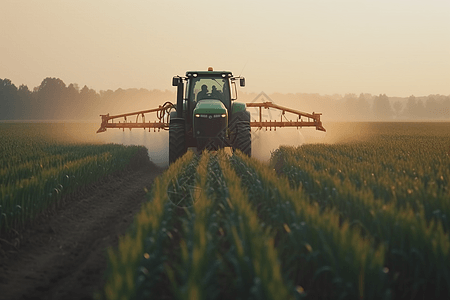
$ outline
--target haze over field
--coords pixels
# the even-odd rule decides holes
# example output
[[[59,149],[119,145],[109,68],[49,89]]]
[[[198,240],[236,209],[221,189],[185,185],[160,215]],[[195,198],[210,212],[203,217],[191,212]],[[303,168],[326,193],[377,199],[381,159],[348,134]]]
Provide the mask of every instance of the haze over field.
[[[250,93],[264,92],[337,94],[356,93],[386,94],[391,97],[425,96],[432,94],[450,95],[450,2],[445,0],[426,1],[422,0],[334,1],[330,0],[316,1],[124,1],[113,0],[105,1],[60,1],[52,0],[30,1],[3,0],[2,5],[0,42],[0,78],[7,78],[17,85],[26,84],[31,90],[47,77],[61,78],[65,83],[76,83],[81,87],[85,85],[96,91],[123,88],[170,89],[171,77],[191,69],[205,69],[210,65],[217,69],[230,70],[247,78],[246,91]]]

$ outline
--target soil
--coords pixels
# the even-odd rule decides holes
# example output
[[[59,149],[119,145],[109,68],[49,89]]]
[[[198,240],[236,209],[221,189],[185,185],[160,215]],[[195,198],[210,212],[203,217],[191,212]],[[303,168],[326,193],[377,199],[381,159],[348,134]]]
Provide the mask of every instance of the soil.
[[[153,180],[164,171],[149,161],[146,151],[140,151],[132,161],[128,169],[114,174],[67,197],[59,210],[51,215],[34,222],[33,226],[21,232],[16,232],[14,237],[0,237],[0,299],[10,300],[21,299],[94,299],[94,294],[100,293],[105,282],[105,273],[107,266],[107,248],[117,245],[118,237],[126,233],[145,199],[146,189],[150,190]]]

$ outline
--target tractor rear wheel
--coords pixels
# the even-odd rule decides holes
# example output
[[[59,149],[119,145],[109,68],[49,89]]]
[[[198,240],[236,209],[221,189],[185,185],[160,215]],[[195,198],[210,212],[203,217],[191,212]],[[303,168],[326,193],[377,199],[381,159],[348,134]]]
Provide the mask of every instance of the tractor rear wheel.
[[[183,156],[187,151],[185,137],[185,127],[184,123],[170,123],[169,128],[169,165],[176,161],[179,157]]]
[[[236,127],[236,137],[234,143],[234,150],[238,149],[242,152],[250,157],[251,155],[251,135],[250,126],[249,122],[245,121],[240,121],[242,122],[237,122]]]

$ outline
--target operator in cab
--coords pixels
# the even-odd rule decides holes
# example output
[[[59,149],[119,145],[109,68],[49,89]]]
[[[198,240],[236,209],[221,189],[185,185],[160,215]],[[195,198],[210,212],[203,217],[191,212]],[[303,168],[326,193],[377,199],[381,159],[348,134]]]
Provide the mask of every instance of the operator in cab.
[[[197,101],[199,101],[203,99],[209,98],[208,91],[208,89],[206,85],[204,83],[201,88],[201,90],[197,95]]]

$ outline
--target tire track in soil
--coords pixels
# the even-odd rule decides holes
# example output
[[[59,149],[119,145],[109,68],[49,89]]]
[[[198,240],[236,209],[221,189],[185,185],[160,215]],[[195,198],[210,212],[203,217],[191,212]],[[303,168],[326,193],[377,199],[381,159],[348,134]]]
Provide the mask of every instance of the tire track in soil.
[[[93,185],[69,199],[58,212],[45,221],[24,232],[19,249],[10,248],[6,255],[0,258],[0,299],[10,300],[21,299],[93,299],[94,292],[99,292],[105,283],[104,276],[107,267],[106,250],[109,246],[117,246],[118,236],[123,235],[132,223],[136,214],[145,200],[145,193],[144,188],[150,189],[153,180],[164,171],[149,161],[146,150],[144,154],[140,153],[130,165],[131,169],[114,175]]]

